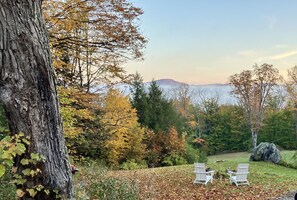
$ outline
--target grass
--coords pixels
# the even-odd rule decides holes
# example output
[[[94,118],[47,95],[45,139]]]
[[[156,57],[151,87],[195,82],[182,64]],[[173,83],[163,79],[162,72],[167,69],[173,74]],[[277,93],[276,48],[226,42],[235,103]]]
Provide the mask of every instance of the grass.
[[[82,200],[93,199],[117,199],[121,200],[148,199],[212,199],[220,200],[237,199],[270,199],[281,195],[291,191],[297,190],[297,170],[265,162],[249,162],[249,153],[234,153],[211,156],[208,157],[207,166],[217,171],[214,182],[206,186],[202,185],[192,184],[195,176],[193,172],[194,168],[193,164],[169,167],[134,170],[128,170],[110,171],[98,162],[90,162],[76,166],[81,170],[75,176],[75,181],[76,199]],[[246,163],[250,163],[250,173],[248,178],[250,182],[250,186],[242,186],[238,187],[230,185],[228,177],[225,173],[226,168],[236,169],[238,163]],[[15,189],[10,185],[0,180],[0,199],[15,199]],[[290,161],[294,153],[293,151],[283,151],[282,154],[285,160]],[[224,162],[215,162],[219,160]]]
[[[297,190],[297,170],[292,169],[266,162],[250,162],[250,174],[249,176],[250,186],[244,186],[238,187],[229,184],[229,180],[225,173],[226,168],[236,169],[238,163],[249,162],[249,153],[234,153],[228,154],[210,156],[207,165],[209,167],[216,170],[216,173],[223,176],[217,176],[213,183],[206,186],[193,184],[194,175],[193,170],[193,165],[188,165],[169,167],[128,171],[110,171],[107,176],[115,177],[127,181],[133,182],[137,184],[139,188],[139,199],[268,199],[282,195],[293,190]],[[288,159],[290,159],[290,155],[293,155],[293,152],[281,152]],[[215,162],[218,160],[225,160],[222,162]]]

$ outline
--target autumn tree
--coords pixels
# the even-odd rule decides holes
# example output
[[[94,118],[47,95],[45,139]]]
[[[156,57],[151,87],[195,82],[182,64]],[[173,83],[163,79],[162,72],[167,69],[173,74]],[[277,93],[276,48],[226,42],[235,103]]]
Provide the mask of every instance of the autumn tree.
[[[59,104],[56,91],[56,80],[50,57],[47,34],[41,12],[42,0],[23,1],[9,0],[2,0],[0,3],[0,28],[1,32],[0,43],[0,70],[1,74],[0,81],[0,99],[3,105],[7,118],[11,134],[16,134],[22,131],[26,136],[30,136],[30,147],[27,154],[22,157],[16,157],[15,162],[16,172],[21,175],[26,166],[21,163],[24,157],[29,157],[31,153],[37,153],[42,155],[46,158],[45,162],[40,163],[39,167],[41,171],[39,175],[28,178],[24,184],[17,186],[25,192],[22,199],[32,199],[32,195],[25,189],[38,184],[42,185],[49,193],[44,190],[37,191],[33,199],[55,199],[56,195],[54,190],[58,191],[61,195],[65,195],[67,199],[73,199],[73,187],[72,178],[63,132],[62,123],[59,111]]]
[[[107,158],[108,162],[112,165],[117,165],[125,161],[133,159],[139,162],[143,158],[145,151],[145,147],[142,141],[144,138],[144,129],[140,127],[140,125],[137,120],[138,120],[136,111],[131,105],[129,101],[128,97],[122,95],[118,90],[110,89],[104,98],[103,105],[102,109],[104,113],[101,120],[105,129],[105,133],[107,136],[105,145],[107,150]]]
[[[191,100],[193,93],[191,90],[189,85],[187,84],[181,84],[174,88],[171,95],[173,100],[174,105],[177,109],[179,114],[185,117],[188,117],[189,113],[190,113],[189,110],[191,104]]]
[[[257,145],[257,139],[260,128],[263,120],[265,108],[267,100],[273,89],[277,84],[280,79],[279,71],[271,65],[267,64],[263,64],[260,66],[254,64],[253,70],[246,70],[240,73],[241,74],[236,74],[230,77],[230,83],[233,88],[231,93],[237,97],[240,104],[245,108],[246,114],[251,130],[254,149]]]
[[[93,158],[100,158],[103,154],[103,141],[105,137],[102,132],[102,126],[99,121],[101,110],[100,106],[101,100],[100,95],[90,93],[86,93],[78,89],[72,87],[66,88],[59,85],[58,90],[61,107],[61,113],[63,120],[63,124],[65,136],[69,152],[73,156],[78,157],[85,156]]]
[[[293,108],[293,110],[295,114],[295,127],[296,141],[297,139],[297,66],[296,66],[291,69],[288,70],[288,75],[289,79],[286,84],[288,93],[290,98],[290,102]]]
[[[49,30],[51,48],[54,58],[54,65],[59,77],[59,83],[78,86],[88,92],[91,88],[99,83],[109,83],[118,80],[125,80],[127,76],[124,69],[120,65],[128,59],[138,59],[142,57],[142,51],[146,42],[145,38],[140,34],[138,21],[140,15],[143,13],[141,9],[134,6],[126,0],[116,0],[112,1],[106,0],[101,1],[95,0],[84,1],[78,0],[57,0],[53,1],[45,1],[44,5],[44,9],[46,24]]]
[[[58,77],[59,92],[62,99],[62,116],[65,120],[64,124],[65,128],[66,138],[71,151],[74,155],[83,156],[99,157],[103,154],[102,141],[106,138],[102,131],[102,127],[98,121],[100,114],[100,109],[97,109],[99,100],[97,95],[91,94],[97,91],[99,83],[110,84],[121,81],[127,81],[129,77],[121,65],[128,60],[135,59],[141,59],[143,49],[146,43],[146,39],[141,34],[139,28],[139,16],[143,13],[141,9],[134,6],[126,0],[118,0],[114,1],[102,0],[104,1],[92,0],[85,1],[77,0],[57,0],[53,1],[45,0],[43,4],[43,11],[45,16],[46,26],[49,31],[49,35],[51,50],[53,57],[53,64]]]

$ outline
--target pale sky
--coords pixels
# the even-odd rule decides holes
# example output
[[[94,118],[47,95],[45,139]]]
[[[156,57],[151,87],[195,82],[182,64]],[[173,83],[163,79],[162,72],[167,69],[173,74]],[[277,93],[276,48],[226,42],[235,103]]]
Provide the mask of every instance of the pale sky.
[[[125,69],[130,73],[134,73],[137,71],[142,75],[145,81],[151,81],[152,79],[171,78],[178,81],[195,84],[226,83],[231,75],[251,68],[256,62],[259,66],[264,63],[273,64],[282,74],[286,75],[287,69],[297,65],[297,0],[132,0],[134,5],[142,8],[144,12],[140,22],[140,28],[144,35],[149,41],[145,50],[144,61],[125,63]]]

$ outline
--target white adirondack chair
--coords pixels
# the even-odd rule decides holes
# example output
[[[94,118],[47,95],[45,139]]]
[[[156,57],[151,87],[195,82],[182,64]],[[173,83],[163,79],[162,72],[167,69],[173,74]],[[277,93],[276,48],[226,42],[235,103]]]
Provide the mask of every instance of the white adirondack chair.
[[[205,163],[194,163],[195,170],[194,171],[195,175],[196,175],[195,179],[193,183],[204,184],[206,185],[210,180],[211,184],[213,180],[213,176],[215,171],[206,171]]]
[[[237,185],[235,186],[244,185],[249,185],[249,183],[247,179],[247,176],[249,172],[248,170],[249,168],[249,164],[238,164],[238,167],[236,172],[228,170],[228,173],[230,177],[230,182],[231,184],[234,183]]]

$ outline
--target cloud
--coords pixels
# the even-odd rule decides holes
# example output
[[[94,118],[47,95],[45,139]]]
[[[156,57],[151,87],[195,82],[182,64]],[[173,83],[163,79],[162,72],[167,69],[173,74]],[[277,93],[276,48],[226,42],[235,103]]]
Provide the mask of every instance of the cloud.
[[[280,60],[293,56],[297,55],[297,50],[293,50],[291,51],[290,51],[274,55],[270,56],[261,57],[257,58],[256,62],[257,60],[257,62],[261,62],[265,60]]]
[[[297,55],[297,50],[293,51],[283,53],[276,55],[270,57],[271,60],[277,60],[282,59],[296,55]]]

